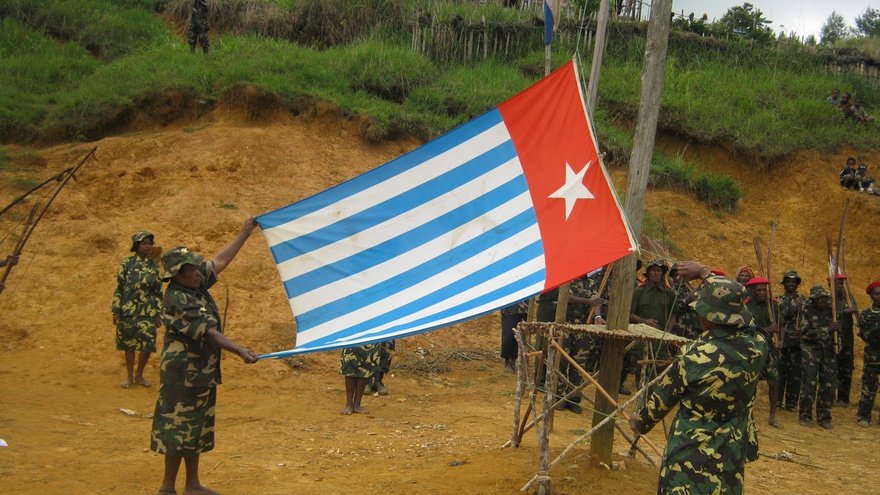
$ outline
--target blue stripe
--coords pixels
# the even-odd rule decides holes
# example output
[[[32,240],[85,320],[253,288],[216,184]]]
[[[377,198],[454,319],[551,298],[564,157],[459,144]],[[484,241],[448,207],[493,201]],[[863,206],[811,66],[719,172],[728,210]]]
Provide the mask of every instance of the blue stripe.
[[[276,245],[270,249],[276,262],[280,263],[301,255],[324,247],[380,224],[420,206],[469,182],[489,172],[516,157],[516,150],[511,141],[507,141],[482,154],[431,180],[360,212],[303,235]]]
[[[498,300],[498,305],[479,314],[484,314],[505,306],[514,301],[509,298],[516,292],[545,280],[546,274],[544,268],[537,271],[479,297],[464,302],[456,306],[421,318],[412,322],[398,325],[384,329],[373,339],[368,335],[363,335],[359,339],[365,339],[364,344],[377,341],[388,340],[387,335],[396,331],[421,325],[471,311],[475,308]],[[466,284],[464,280],[437,291],[389,313],[340,331],[307,344],[304,348],[319,347],[365,330],[378,327],[388,322],[418,311],[424,308],[447,299],[456,294],[479,283],[479,279]],[[507,270],[513,269],[521,263],[524,255],[514,254],[499,262],[507,266]],[[477,316],[470,315],[448,322],[395,337],[396,338],[417,333],[422,333],[438,327],[451,325],[459,321]],[[490,272],[504,271],[486,267]],[[476,273],[474,278],[485,278]]]
[[[553,12],[549,4],[549,0],[545,0],[543,5],[544,19],[545,33],[544,38],[544,42],[545,46],[551,44],[553,39],[553,27],[555,23]]]
[[[528,190],[524,176],[518,176],[489,192],[399,236],[390,239],[331,264],[325,265],[295,277],[285,280],[283,284],[290,299],[325,285],[358,273],[408,252],[484,215],[489,211],[503,204]],[[497,234],[509,236],[510,232],[496,230]],[[532,221],[536,222],[533,211],[529,209]],[[496,240],[488,239],[485,244],[495,244]]]
[[[522,231],[536,223],[536,218],[533,210],[529,209],[473,239],[464,243],[429,260],[422,264],[354,294],[344,295],[336,300],[301,314],[297,318],[299,331],[304,331],[392,296],[436,275],[457,264],[489,249]],[[479,271],[487,280],[499,273],[492,273],[491,267],[502,266],[496,262]],[[538,255],[533,253],[529,258],[518,260],[522,262]],[[473,280],[472,274],[465,279]],[[542,249],[539,243],[537,250]]]
[[[419,165],[424,162],[460,145],[504,120],[497,109],[492,109],[479,117],[462,125],[446,134],[379,167],[319,193],[287,206],[282,207],[257,217],[257,221],[263,230],[272,228],[294,220],[342,200],[360,191],[372,187]],[[294,169],[290,173],[297,173]]]

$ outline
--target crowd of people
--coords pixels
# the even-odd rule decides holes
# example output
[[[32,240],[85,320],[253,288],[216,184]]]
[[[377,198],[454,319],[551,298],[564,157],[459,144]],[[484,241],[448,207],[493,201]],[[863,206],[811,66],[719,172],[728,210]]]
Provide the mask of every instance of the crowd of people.
[[[826,101],[833,107],[837,108],[841,111],[844,118],[850,120],[861,123],[866,123],[875,121],[874,117],[867,114],[861,104],[861,101],[857,98],[853,98],[849,92],[841,94],[838,88],[834,88]]]
[[[630,323],[643,323],[693,340],[678,351],[654,344],[632,347],[625,359],[623,378],[632,372],[639,384],[639,362],[669,364],[668,378],[648,393],[647,398],[631,419],[632,430],[643,435],[678,404],[678,414],[671,426],[660,481],[660,493],[677,493],[673,487],[706,487],[698,493],[716,493],[712,488],[725,487],[724,493],[741,493],[744,463],[757,458],[757,437],[752,412],[758,381],[765,380],[768,385],[770,426],[783,427],[776,409],[798,412],[800,426],[832,429],[832,408],[850,405],[856,333],[864,342],[862,388],[854,420],[862,427],[870,427],[880,371],[880,280],[865,288],[873,304],[859,314],[843,273],[801,294],[801,277],[792,269],[781,274],[782,293],[772,297],[770,281],[747,266],[739,267],[730,278],[720,269],[710,269],[692,261],[669,266],[664,260],[651,260],[637,279],[631,306]],[[602,323],[608,295],[597,293],[601,270],[572,282],[567,323],[584,323],[590,307],[600,308],[590,322]],[[580,332],[571,332],[563,347],[585,370],[596,373],[602,349],[602,339]],[[514,325],[526,319],[527,304],[520,303],[502,310],[502,356],[508,369],[515,363],[516,343],[511,338]],[[538,296],[537,321],[554,321],[557,288]],[[561,369],[575,387],[580,383],[579,375]],[[582,412],[576,398],[565,406],[573,412]],[[563,386],[556,393],[561,397],[572,390]],[[618,393],[629,394],[623,384]],[[710,458],[722,459],[717,463],[708,462]]]

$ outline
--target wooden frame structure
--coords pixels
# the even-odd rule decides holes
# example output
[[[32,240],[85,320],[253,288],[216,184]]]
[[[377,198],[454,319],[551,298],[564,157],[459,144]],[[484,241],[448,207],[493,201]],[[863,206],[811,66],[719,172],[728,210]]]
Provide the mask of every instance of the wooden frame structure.
[[[612,398],[601,384],[566,352],[561,343],[570,333],[582,333],[607,340],[660,342],[675,345],[683,345],[690,340],[641,324],[630,324],[628,330],[617,331],[609,330],[604,325],[580,325],[553,323],[521,322],[514,331],[519,347],[516,371],[517,381],[511,438],[502,447],[519,447],[526,432],[537,426],[537,434],[539,455],[538,472],[520,490],[526,492],[536,484],[540,495],[552,493],[552,487],[549,471],[577,446],[606,424],[613,421],[627,407],[641,396],[664,376],[668,367],[621,404]],[[580,395],[590,403],[594,403],[594,399],[584,390],[588,385],[594,385],[598,394],[602,395],[615,408],[600,422],[570,443],[554,460],[550,462],[550,433],[552,429],[554,412],[571,398]],[[631,434],[615,421],[612,425],[631,445],[631,453],[640,452],[651,464],[656,466],[654,459],[637,443],[641,437],[656,455],[662,457],[662,451],[646,438]],[[583,382],[575,387],[559,369],[560,360],[565,360],[581,375]],[[543,390],[552,392],[544,394],[542,412],[538,414],[538,397],[540,374],[543,369]],[[557,379],[565,381],[572,390],[562,397],[556,398]],[[523,414],[523,399],[527,402]],[[642,366],[652,361],[641,361]]]

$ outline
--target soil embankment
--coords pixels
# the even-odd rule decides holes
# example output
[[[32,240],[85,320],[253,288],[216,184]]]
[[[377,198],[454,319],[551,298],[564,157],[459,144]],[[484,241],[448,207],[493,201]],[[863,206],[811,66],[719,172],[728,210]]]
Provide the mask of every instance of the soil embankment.
[[[0,449],[0,474],[5,494],[71,493],[81,494],[155,493],[161,477],[162,459],[147,450],[155,389],[118,387],[124,376],[121,353],[115,351],[109,306],[119,260],[128,255],[129,235],[141,228],[151,229],[166,249],[182,243],[211,256],[235,235],[243,219],[305,197],[363,172],[417,146],[412,139],[369,146],[361,138],[361,128],[330,111],[254,115],[222,105],[195,120],[160,127],[141,122],[134,131],[98,141],[98,155],[65,190],[33,236],[0,301],[0,435],[10,446]],[[387,380],[391,395],[364,399],[371,415],[339,416],[343,393],[336,352],[246,366],[227,356],[218,409],[217,450],[202,457],[203,481],[223,493],[254,494],[382,493],[387,494],[515,493],[536,471],[537,453],[533,435],[518,450],[498,449],[510,435],[514,381],[493,357],[498,347],[499,318],[492,316],[399,342],[395,375]],[[847,154],[800,153],[761,172],[716,148],[688,145],[669,139],[660,144],[666,151],[683,151],[707,169],[726,172],[745,185],[746,196],[737,212],[715,212],[683,193],[655,189],[648,194],[648,210],[664,224],[685,258],[695,258],[730,271],[744,263],[753,264],[752,237],[758,232],[767,238],[770,220],[780,214],[773,275],[794,267],[802,273],[805,287],[825,280],[825,234],[835,235],[844,198],[852,198],[847,240],[849,268],[862,305],[866,302],[862,287],[880,275],[875,246],[880,198],[840,191],[835,177]],[[763,453],[791,452],[807,466],[764,458],[748,466],[746,480],[750,492],[821,494],[846,486],[851,493],[873,493],[880,482],[874,445],[880,438],[880,429],[855,426],[855,406],[834,409],[835,430],[799,427],[794,413],[782,412],[783,430],[766,427],[766,393],[762,387],[757,409]],[[213,291],[220,302],[229,290],[228,334],[261,353],[291,347],[294,324],[270,254],[260,235],[254,235]],[[656,486],[656,471],[642,460],[626,460],[627,470],[611,472],[591,466],[583,447],[552,473],[559,493],[651,494]],[[68,166],[92,144],[65,144],[43,150],[23,172],[34,178],[47,177]],[[554,454],[587,427],[587,419],[566,412],[556,416]],[[3,204],[20,192],[8,187],[0,193]],[[149,363],[148,376],[156,383],[158,358]],[[5,232],[16,229],[11,215],[0,222]],[[0,181],[8,185],[13,172],[0,170]],[[880,153],[865,157],[869,164],[880,164]],[[615,180],[625,181],[625,170],[614,169]],[[659,428],[650,438],[664,444]],[[852,400],[857,400],[858,373]]]

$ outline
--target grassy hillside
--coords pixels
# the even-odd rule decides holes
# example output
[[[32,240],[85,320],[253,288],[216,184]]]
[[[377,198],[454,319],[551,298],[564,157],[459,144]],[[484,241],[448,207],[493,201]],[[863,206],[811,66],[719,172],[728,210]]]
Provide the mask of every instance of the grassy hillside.
[[[173,26],[183,26],[188,2],[181,0],[167,2],[164,18],[151,10],[156,2],[145,0],[1,0],[0,16],[0,140],[26,143],[64,139],[95,140],[125,123],[125,111],[166,90],[184,90],[211,105],[243,82],[261,87],[295,112],[305,102],[317,99],[332,102],[347,114],[369,119],[364,137],[374,141],[405,133],[428,139],[472,118],[535,81],[543,64],[543,51],[537,46],[508,60],[487,60],[469,64],[441,63],[411,50],[408,23],[416,15],[430,15],[440,19],[488,18],[490,22],[535,26],[529,13],[489,6],[476,10],[441,3],[431,12],[415,1],[367,1],[345,8],[346,2],[221,0],[214,3],[211,55],[192,55]],[[702,142],[722,142],[748,155],[774,158],[801,148],[828,150],[847,145],[862,148],[880,146],[880,138],[872,127],[849,124],[823,104],[825,95],[832,86],[855,90],[870,109],[876,97],[862,81],[823,74],[815,61],[780,51],[764,53],[756,49],[707,47],[677,39],[672,44],[660,126]],[[613,30],[600,87],[600,108],[595,117],[604,148],[620,161],[631,147],[631,132],[612,123],[631,121],[637,106],[642,48],[637,35],[619,26]],[[658,154],[655,158],[655,183],[692,190],[698,197],[718,207],[734,207],[742,193],[735,182],[726,177],[702,173],[693,164]],[[555,66],[569,58],[575,47],[561,43],[554,55]],[[317,32],[327,33],[321,44]]]

